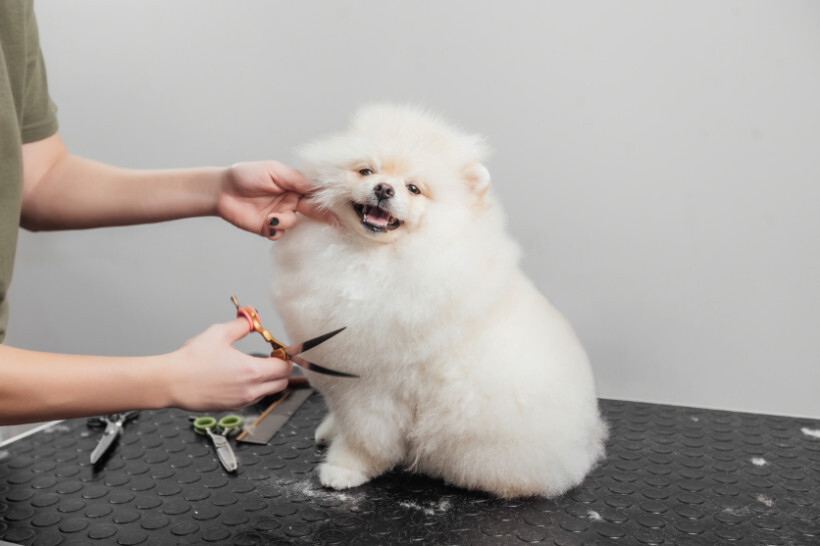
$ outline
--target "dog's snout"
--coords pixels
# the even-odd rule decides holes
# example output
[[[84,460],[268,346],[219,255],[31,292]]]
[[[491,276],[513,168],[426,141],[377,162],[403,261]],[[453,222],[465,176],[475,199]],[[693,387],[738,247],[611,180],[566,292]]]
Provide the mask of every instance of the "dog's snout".
[[[379,183],[374,187],[373,191],[375,195],[379,200],[390,199],[395,195],[395,191],[393,187],[389,184],[385,183]]]

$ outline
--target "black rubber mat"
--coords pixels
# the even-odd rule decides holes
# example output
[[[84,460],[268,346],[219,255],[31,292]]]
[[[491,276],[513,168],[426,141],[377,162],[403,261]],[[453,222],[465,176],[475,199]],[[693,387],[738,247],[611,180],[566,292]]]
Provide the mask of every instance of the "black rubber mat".
[[[321,396],[313,395],[267,446],[240,444],[236,449],[240,467],[236,475],[225,474],[206,440],[190,431],[187,413],[175,410],[145,412],[132,424],[99,469],[91,468],[87,459],[101,433],[87,428],[85,420],[67,421],[0,449],[0,539],[17,544],[239,544],[386,544],[544,544],[807,545],[820,543],[820,421],[603,400],[600,405],[612,428],[607,460],[580,487],[557,499],[498,500],[483,494],[448,487],[441,482],[396,471],[355,489],[342,492],[324,491],[313,472],[323,454],[313,446],[313,431],[325,410]]]

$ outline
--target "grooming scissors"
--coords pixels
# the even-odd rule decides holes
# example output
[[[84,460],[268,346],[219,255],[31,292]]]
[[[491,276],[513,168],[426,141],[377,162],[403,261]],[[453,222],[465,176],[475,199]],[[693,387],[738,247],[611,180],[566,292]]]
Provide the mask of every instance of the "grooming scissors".
[[[89,418],[87,422],[89,426],[98,426],[105,425],[105,430],[97,445],[90,455],[90,462],[95,465],[109,449],[118,437],[122,434],[123,430],[124,424],[137,416],[140,411],[129,411],[129,412],[114,414],[102,417]]]
[[[251,331],[259,332],[265,340],[271,344],[273,351],[270,356],[283,360],[289,360],[304,369],[318,373],[335,376],[355,378],[359,376],[330,369],[311,362],[297,355],[317,346],[343,331],[345,327],[339,329],[291,346],[286,346],[274,338],[270,332],[261,325],[258,313],[252,306],[241,307],[236,297],[232,295],[231,299],[237,310],[237,317],[244,317],[248,322]]]
[[[196,433],[202,435],[207,435],[212,442],[216,451],[218,457],[225,470],[232,472],[236,471],[238,466],[236,457],[227,439],[227,437],[239,432],[242,425],[242,418],[236,415],[228,415],[218,420],[209,416],[198,417],[192,421],[193,428]]]

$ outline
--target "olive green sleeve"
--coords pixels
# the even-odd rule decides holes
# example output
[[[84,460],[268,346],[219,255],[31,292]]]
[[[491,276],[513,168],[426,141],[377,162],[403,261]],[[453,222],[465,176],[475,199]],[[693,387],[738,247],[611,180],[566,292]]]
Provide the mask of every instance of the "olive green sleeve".
[[[25,75],[26,79],[21,122],[21,137],[23,143],[33,142],[50,136],[58,131],[58,123],[56,113],[56,107],[49,95],[45,65],[39,41],[39,32],[33,9],[27,12],[25,37],[26,65]]]
[[[43,57],[40,47],[37,24],[35,19],[32,0],[0,0],[0,344],[4,339],[9,312],[7,296],[13,270],[21,210],[23,182],[23,165],[21,144],[44,139],[56,133],[58,126],[55,107],[49,96]]]

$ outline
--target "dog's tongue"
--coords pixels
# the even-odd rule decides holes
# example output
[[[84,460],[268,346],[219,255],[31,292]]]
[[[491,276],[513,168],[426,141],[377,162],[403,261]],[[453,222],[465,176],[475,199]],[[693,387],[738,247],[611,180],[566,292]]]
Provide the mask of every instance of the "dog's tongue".
[[[385,227],[389,223],[390,217],[389,213],[378,207],[372,206],[368,211],[364,218],[365,221],[373,225],[381,227]]]

